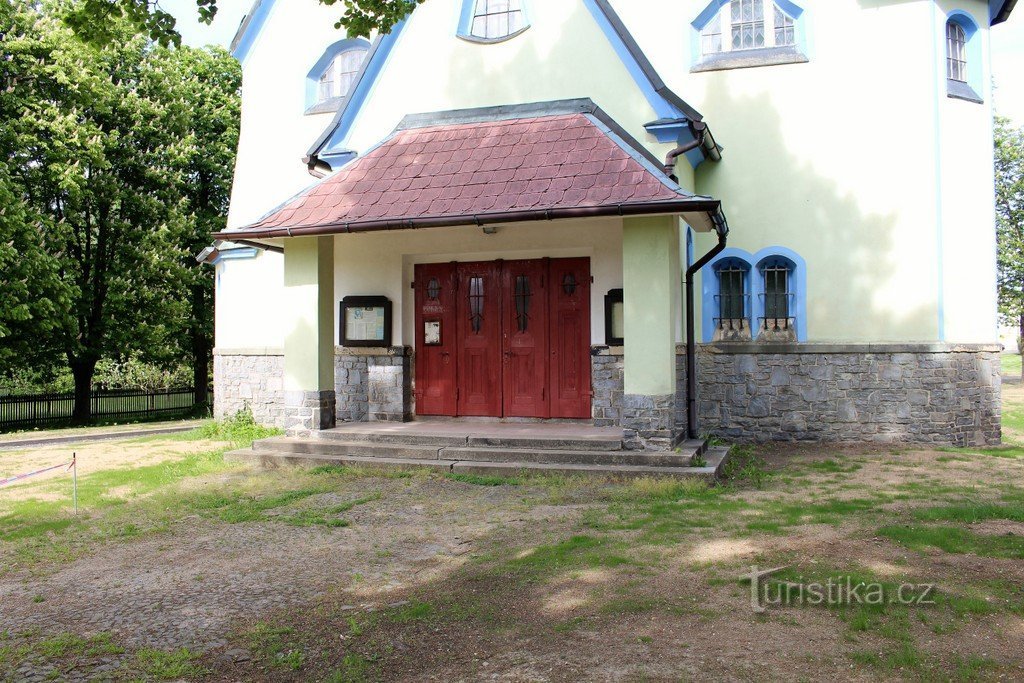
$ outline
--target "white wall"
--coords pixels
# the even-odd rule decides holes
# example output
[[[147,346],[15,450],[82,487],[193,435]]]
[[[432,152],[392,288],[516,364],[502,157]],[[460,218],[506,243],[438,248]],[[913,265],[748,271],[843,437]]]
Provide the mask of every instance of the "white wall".
[[[215,345],[219,350],[268,348],[281,350],[284,343],[283,316],[283,255],[265,250],[253,259],[222,260],[216,265],[215,314]]]

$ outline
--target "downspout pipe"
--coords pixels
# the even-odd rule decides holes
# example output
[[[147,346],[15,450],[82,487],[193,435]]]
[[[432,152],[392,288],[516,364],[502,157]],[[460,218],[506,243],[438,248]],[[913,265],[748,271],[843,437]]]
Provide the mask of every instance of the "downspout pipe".
[[[726,248],[729,227],[724,214],[720,209],[713,217],[718,238],[718,243],[698,261],[688,267],[685,274],[686,322],[686,365],[687,439],[699,439],[698,428],[697,405],[696,350],[695,327],[694,275]]]
[[[715,141],[707,124],[702,121],[690,121],[689,127],[693,140],[674,149],[667,154],[664,166],[664,171],[673,181],[678,182],[675,172],[676,163],[679,157],[695,149],[700,148],[705,158],[717,162],[721,160],[721,149]]]

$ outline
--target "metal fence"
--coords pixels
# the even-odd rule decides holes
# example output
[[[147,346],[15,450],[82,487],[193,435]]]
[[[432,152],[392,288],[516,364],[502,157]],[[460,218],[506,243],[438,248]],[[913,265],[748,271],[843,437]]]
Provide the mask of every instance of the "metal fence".
[[[92,392],[90,400],[90,420],[95,421],[119,419],[139,420],[178,417],[190,414],[196,408],[193,388],[154,390],[105,390]],[[0,396],[0,431],[5,430],[52,426],[71,422],[74,408],[74,393],[51,393],[45,394]],[[208,403],[212,405],[212,393]]]

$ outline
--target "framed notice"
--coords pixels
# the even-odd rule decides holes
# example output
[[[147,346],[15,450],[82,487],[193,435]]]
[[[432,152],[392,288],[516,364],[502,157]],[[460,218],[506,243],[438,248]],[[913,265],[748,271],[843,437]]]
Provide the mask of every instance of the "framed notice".
[[[424,344],[427,346],[438,346],[442,345],[441,330],[441,321],[426,321],[424,324]]]
[[[353,347],[391,347],[392,331],[392,303],[384,296],[349,296],[342,300],[340,306],[340,332],[339,336],[342,346]]]

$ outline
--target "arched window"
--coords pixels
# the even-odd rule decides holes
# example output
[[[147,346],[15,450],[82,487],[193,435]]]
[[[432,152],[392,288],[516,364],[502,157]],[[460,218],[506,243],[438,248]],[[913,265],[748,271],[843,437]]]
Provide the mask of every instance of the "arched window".
[[[324,102],[332,98],[344,97],[349,93],[367,53],[365,48],[356,48],[342,52],[334,57],[319,78],[319,91],[318,102]]]
[[[793,287],[794,264],[788,259],[781,257],[769,257],[759,264],[760,277],[762,278],[761,305],[762,314],[759,321],[761,331],[769,331],[790,330],[793,326],[794,301],[795,293]]]
[[[728,52],[776,47],[796,46],[796,29],[795,18],[778,3],[771,0],[731,0],[722,5],[701,29],[702,52],[704,56]]]
[[[714,320],[717,330],[716,337],[742,337],[749,338],[750,332],[749,320],[750,312],[750,269],[747,263],[737,258],[727,258],[716,263],[714,270],[717,281],[717,292],[715,299],[717,313]]]
[[[966,35],[962,26],[951,20],[946,24],[947,56],[947,77],[952,80],[963,82],[967,82],[967,68]]]
[[[480,42],[496,42],[510,38],[524,31],[529,25],[525,6],[526,0],[464,0],[463,16],[460,25],[459,36],[469,40]]]
[[[949,15],[945,24],[945,68],[948,95],[953,98],[979,102],[984,101],[980,95],[983,79],[982,73],[980,39],[977,25],[969,15],[961,11],[955,11]]]

